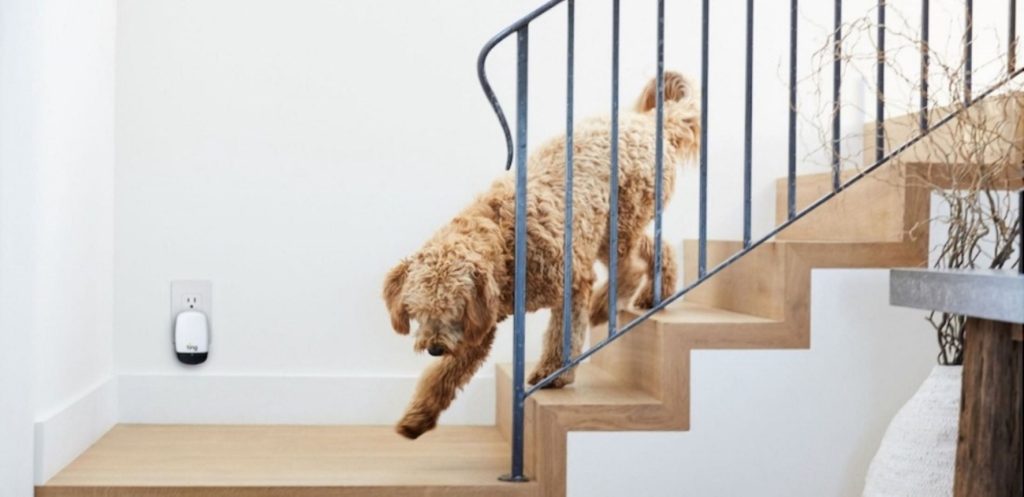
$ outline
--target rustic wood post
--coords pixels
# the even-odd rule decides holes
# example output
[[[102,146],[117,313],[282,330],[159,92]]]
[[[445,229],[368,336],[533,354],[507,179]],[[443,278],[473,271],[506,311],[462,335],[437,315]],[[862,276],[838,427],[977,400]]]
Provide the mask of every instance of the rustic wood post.
[[[1024,497],[1024,459],[1022,443],[1022,412],[1024,373],[1024,343],[1020,338],[1022,325],[969,317],[966,327],[961,410],[954,490],[955,497]]]

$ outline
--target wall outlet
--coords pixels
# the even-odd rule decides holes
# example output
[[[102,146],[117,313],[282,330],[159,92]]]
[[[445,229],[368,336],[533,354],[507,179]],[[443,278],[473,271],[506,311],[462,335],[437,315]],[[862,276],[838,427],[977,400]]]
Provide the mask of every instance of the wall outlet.
[[[181,312],[189,310],[193,310],[203,312],[210,321],[212,314],[212,285],[210,281],[206,280],[177,280],[171,282],[171,314],[172,320]]]

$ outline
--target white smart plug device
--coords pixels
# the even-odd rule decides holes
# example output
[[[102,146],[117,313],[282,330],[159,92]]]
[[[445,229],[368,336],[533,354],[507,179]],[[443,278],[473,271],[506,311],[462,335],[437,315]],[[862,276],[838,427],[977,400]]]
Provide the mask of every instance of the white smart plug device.
[[[209,350],[210,334],[208,320],[204,313],[193,310],[188,310],[179,313],[175,319],[174,334],[174,346],[177,357],[182,363],[192,365],[199,364],[205,362],[208,356]]]

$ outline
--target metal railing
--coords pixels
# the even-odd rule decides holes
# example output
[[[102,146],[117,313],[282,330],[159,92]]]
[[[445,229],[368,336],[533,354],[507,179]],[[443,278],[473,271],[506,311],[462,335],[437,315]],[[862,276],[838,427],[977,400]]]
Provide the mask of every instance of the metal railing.
[[[929,124],[928,77],[929,59],[928,54],[929,0],[922,0],[920,115],[918,134],[885,154],[885,0],[878,1],[875,161],[843,181],[841,177],[841,132],[840,127],[843,0],[834,0],[832,121],[831,152],[832,191],[800,210],[796,207],[796,177],[798,0],[790,0],[787,220],[754,241],[751,232],[752,116],[753,86],[753,0],[746,1],[745,115],[744,129],[743,248],[708,271],[707,266],[707,167],[709,32],[710,0],[702,0],[700,85],[701,95],[699,174],[698,278],[672,295],[663,298],[661,284],[662,258],[661,245],[664,151],[664,38],[665,0],[657,1],[656,148],[654,210],[653,307],[619,328],[617,321],[618,190],[619,180],[619,0],[612,0],[610,167],[608,294],[608,336],[572,358],[571,349],[572,258],[574,47],[575,0],[551,0],[502,30],[484,45],[477,60],[478,78],[504,133],[507,147],[506,170],[515,163],[515,253],[514,257],[512,447],[510,474],[501,477],[509,481],[524,481],[524,406],[527,398],[718,273],[880,167],[1006,84],[1024,71],[1015,67],[1016,37],[1016,0],[1009,0],[1009,57],[1006,76],[984,92],[972,96],[971,78],[973,51],[972,29],[973,1],[965,0],[964,73],[963,105]],[[529,388],[524,387],[526,290],[526,231],[529,29],[531,22],[561,3],[567,3],[567,72],[565,197],[563,278],[562,366]],[[508,121],[487,77],[486,64],[492,49],[515,33],[516,37],[516,134],[514,142]]]

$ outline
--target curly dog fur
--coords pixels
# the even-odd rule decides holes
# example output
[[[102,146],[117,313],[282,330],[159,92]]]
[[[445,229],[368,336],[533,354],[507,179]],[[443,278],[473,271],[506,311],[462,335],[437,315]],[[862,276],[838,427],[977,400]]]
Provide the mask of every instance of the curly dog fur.
[[[514,177],[506,174],[428,240],[420,250],[402,261],[386,275],[383,294],[395,332],[409,334],[411,320],[417,321],[414,349],[442,357],[424,373],[409,407],[396,428],[400,434],[413,439],[436,426],[438,418],[485,360],[494,340],[496,324],[512,313],[514,241]],[[571,315],[573,356],[579,353],[588,326],[608,320],[607,285],[595,289],[594,264],[599,261],[607,265],[609,245],[610,118],[592,118],[577,124],[574,134],[573,262]],[[563,222],[564,216],[565,138],[560,137],[546,143],[529,158],[527,213],[527,310],[551,309],[542,357],[529,379],[532,385],[557,370],[562,364]],[[653,298],[652,265],[654,242],[645,232],[654,215],[656,81],[649,82],[633,110],[619,117],[619,197],[618,294],[623,306],[651,307]],[[677,72],[665,73],[665,155],[663,201],[667,204],[674,190],[677,164],[689,159],[698,151],[700,113],[693,85]],[[676,267],[671,248],[664,246],[663,286],[667,294],[675,288]],[[550,386],[557,388],[573,383],[573,370],[560,375]]]

